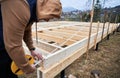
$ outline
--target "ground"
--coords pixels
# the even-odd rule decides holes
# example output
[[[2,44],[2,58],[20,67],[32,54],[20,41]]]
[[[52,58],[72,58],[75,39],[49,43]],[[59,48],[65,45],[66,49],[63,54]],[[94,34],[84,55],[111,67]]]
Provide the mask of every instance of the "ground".
[[[81,57],[75,61],[75,62],[65,69],[66,74],[66,78],[71,74],[77,77],[78,78],[95,78],[91,76],[91,71],[94,70],[99,70],[100,72],[100,78],[120,78],[120,32],[116,32],[118,33],[113,34],[115,35],[111,34],[110,36],[110,40],[106,40],[106,38],[103,40],[102,41],[99,45],[99,47],[98,51],[94,51],[93,48],[89,51],[88,56],[87,62],[85,62],[86,58],[86,54],[85,54]],[[30,77],[22,76],[18,78],[36,78],[36,73],[35,73],[31,75],[28,76]],[[60,78],[59,75],[54,78]]]
[[[93,47],[89,52],[89,56],[87,60],[87,63],[85,63],[86,58],[86,54],[85,54],[77,60],[66,69],[66,76],[70,75],[71,74],[77,77],[78,78],[95,78],[91,76],[91,71],[94,70],[99,70],[100,72],[100,78],[120,78],[120,33],[116,33],[115,35],[111,35],[110,38],[110,40],[108,40],[104,39],[100,44],[99,46],[99,50],[97,51],[93,51]],[[58,76],[57,78],[59,78]]]

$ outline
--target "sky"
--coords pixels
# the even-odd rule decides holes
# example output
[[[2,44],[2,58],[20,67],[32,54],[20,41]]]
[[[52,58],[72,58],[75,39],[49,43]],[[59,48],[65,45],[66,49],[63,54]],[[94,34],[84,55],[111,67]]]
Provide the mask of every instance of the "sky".
[[[81,10],[91,9],[91,7],[90,7],[92,3],[88,4],[85,4],[89,1],[93,1],[91,0],[60,0],[62,4],[63,7],[71,7]],[[114,7],[115,6],[120,5],[120,0],[107,0],[107,1],[104,6],[105,7]]]

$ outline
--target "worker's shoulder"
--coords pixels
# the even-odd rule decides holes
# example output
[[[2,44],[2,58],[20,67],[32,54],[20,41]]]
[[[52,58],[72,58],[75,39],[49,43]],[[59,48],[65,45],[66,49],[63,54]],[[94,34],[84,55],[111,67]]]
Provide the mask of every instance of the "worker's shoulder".
[[[0,0],[0,3],[3,1],[5,0]]]
[[[1,3],[5,1],[8,1],[6,0],[0,0],[0,4]],[[25,2],[28,4],[27,0],[22,0]]]

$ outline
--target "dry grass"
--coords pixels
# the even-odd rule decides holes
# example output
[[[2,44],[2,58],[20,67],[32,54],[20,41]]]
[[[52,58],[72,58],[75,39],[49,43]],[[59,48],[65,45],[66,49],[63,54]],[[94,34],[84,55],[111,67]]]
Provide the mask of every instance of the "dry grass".
[[[91,71],[94,70],[99,70],[100,72],[100,78],[120,78],[120,32],[118,33],[114,34],[116,35],[112,35],[111,34],[110,39],[109,41],[105,39],[101,42],[99,46],[99,50],[97,52],[93,51],[93,50],[92,48],[89,52],[89,56],[87,60],[87,63],[85,63],[86,57],[85,58],[86,54],[85,54],[77,60],[66,69],[66,77],[70,74],[72,74],[76,76],[78,78],[95,78],[91,76]],[[55,77],[58,78],[60,77]]]

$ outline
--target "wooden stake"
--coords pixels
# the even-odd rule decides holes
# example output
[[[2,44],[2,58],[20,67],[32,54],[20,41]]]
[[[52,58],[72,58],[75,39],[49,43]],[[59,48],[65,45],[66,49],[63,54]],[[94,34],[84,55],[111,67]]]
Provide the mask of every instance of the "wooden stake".
[[[102,41],[104,35],[105,23],[104,21],[102,30],[101,41]]]
[[[110,21],[108,23],[107,35],[109,34],[109,33]]]
[[[99,30],[100,22],[98,20],[97,31],[97,32],[94,43],[94,49],[96,49],[96,46],[98,34]]]
[[[94,13],[94,4],[95,0],[93,0],[92,7],[91,16],[90,25],[89,32],[88,41],[87,48],[86,57],[86,61],[88,59],[88,55],[90,42],[91,33],[92,29],[92,25]]]
[[[103,24],[102,33],[101,38],[101,42],[104,36],[104,31],[105,27],[106,19],[107,12],[104,12],[104,17],[103,21],[104,19]]]
[[[115,19],[115,25],[117,23],[117,20],[118,20],[118,15],[117,14]],[[117,27],[115,27],[115,31],[117,31]],[[116,26],[116,25],[115,26]]]
[[[107,34],[107,40],[109,40],[110,33],[109,32],[110,25],[111,19],[112,14],[110,14],[109,22],[108,23]]]
[[[36,32],[36,43],[38,43],[38,39],[37,28],[37,22],[35,22]]]

